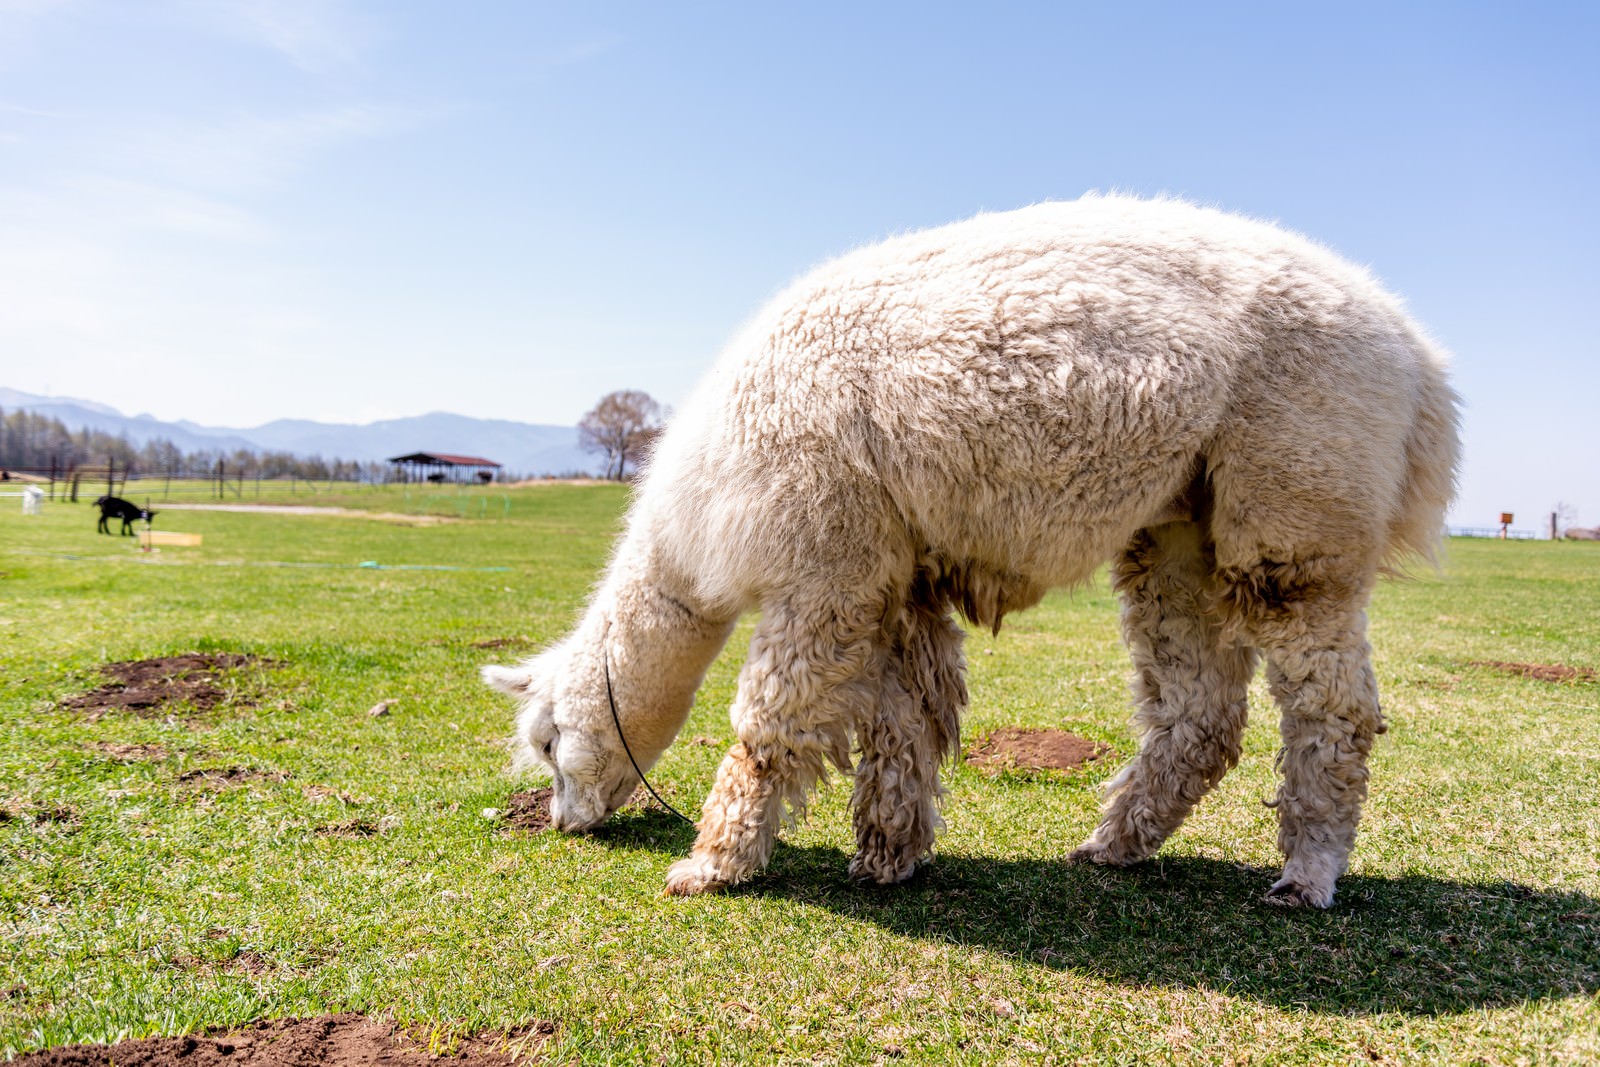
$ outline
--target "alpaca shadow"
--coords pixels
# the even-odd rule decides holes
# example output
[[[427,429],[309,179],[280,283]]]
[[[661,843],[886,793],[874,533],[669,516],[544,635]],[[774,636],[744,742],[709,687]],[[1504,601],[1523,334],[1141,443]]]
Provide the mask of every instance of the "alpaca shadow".
[[[1539,890],[1510,883],[1467,883],[1420,875],[1388,877],[1348,875],[1341,880],[1336,906],[1328,912],[1287,909],[1262,900],[1278,872],[1214,859],[1182,856],[1156,859],[1123,871],[1058,861],[941,854],[904,886],[884,888],[851,884],[843,876],[849,858],[833,848],[779,846],[767,872],[732,893],[798,900],[911,937],[977,947],[1053,969],[1075,971],[1122,983],[1210,989],[1283,1007],[1346,1015],[1390,1012],[1430,1016],[1597,993],[1600,984],[1600,901],[1584,894]],[[595,837],[608,845],[686,854],[694,833],[662,813],[641,812]]]
[[[1600,902],[1583,894],[1541,891],[1509,883],[1477,885],[1418,875],[1395,877],[1345,876],[1335,908],[1328,912],[1286,909],[1262,899],[1278,872],[1195,856],[1160,859],[1126,870],[1079,866],[1060,860],[999,860],[968,856],[940,856],[910,883],[894,889],[837,887],[844,858],[832,850],[783,849],[768,875],[744,891],[801,899],[909,936],[973,945],[1049,967],[1093,974],[1118,982],[1208,988],[1277,1005],[1328,1013],[1437,1015],[1600,991]]]

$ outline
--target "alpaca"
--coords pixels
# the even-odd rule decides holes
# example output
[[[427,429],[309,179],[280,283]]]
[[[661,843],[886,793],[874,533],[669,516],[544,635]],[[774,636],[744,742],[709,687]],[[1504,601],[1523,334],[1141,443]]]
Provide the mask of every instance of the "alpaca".
[[[1369,275],[1308,240],[1269,225],[1176,201],[1094,196],[976,218],[854,251],[795,281],[741,332],[658,443],[605,576],[572,635],[516,668],[485,667],[484,680],[522,701],[516,736],[525,758],[553,772],[552,824],[570,832],[595,827],[628,798],[639,781],[612,721],[610,690],[631,755],[647,770],[682,728],[701,679],[743,611],[761,612],[730,713],[737,740],[719,767],[690,855],[669,867],[667,891],[687,895],[740,883],[764,867],[784,816],[798,817],[830,765],[853,776],[854,876],[884,885],[904,881],[931,852],[939,822],[940,763],[956,749],[966,694],[959,613],[987,628],[1110,561],[1131,656],[1139,751],[1109,784],[1102,819],[1071,859],[1122,867],[1149,857],[1239,758],[1249,682],[1260,660],[1281,715],[1279,846],[1287,861],[1268,899],[1326,909],[1346,868],[1368,782],[1367,753],[1383,727],[1363,614],[1375,577],[1409,557],[1431,558],[1458,467],[1457,413],[1442,354]]]

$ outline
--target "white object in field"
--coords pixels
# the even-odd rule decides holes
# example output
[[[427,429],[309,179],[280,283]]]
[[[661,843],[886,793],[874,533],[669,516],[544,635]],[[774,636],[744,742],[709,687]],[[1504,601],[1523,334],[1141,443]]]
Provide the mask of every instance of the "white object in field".
[[[26,486],[22,492],[22,507],[24,515],[37,515],[41,513],[41,503],[44,496],[44,491],[35,486]]]

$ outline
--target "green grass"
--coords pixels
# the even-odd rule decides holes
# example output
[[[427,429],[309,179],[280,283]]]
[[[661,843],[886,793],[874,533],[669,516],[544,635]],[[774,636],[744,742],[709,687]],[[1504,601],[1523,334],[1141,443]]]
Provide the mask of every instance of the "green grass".
[[[1592,1062],[1600,1058],[1600,684],[1535,682],[1468,664],[1499,659],[1600,669],[1600,550],[1592,545],[1455,541],[1444,576],[1383,585],[1369,614],[1390,730],[1375,752],[1373,794],[1338,905],[1328,913],[1287,912],[1260,902],[1278,861],[1270,810],[1277,720],[1258,685],[1243,761],[1154,860],[1128,873],[1066,866],[1060,857],[1094,826],[1097,786],[1133,748],[1114,600],[1102,581],[970,638],[972,737],[1003,724],[1058,725],[1112,745],[1118,756],[1073,775],[952,771],[938,859],[909,885],[887,891],[848,885],[848,789],[836,781],[755,882],[720,896],[680,900],[660,895],[665,868],[688,849],[691,831],[656,812],[629,810],[592,836],[516,835],[481,814],[518,786],[504,775],[511,708],[476,681],[480,664],[514,659],[565,632],[609,551],[626,495],[614,486],[322,491],[314,500],[369,511],[457,515],[448,523],[167,511],[156,528],[201,533],[205,544],[143,556],[126,540],[95,535],[89,507],[55,504],[35,519],[0,510],[0,1046],[5,1053],[342,1010],[384,1013],[448,1043],[450,1035],[552,1020],[551,1062],[1314,1062]],[[207,713],[89,719],[58,704],[99,684],[98,665],[198,649],[254,652],[277,665],[240,672],[234,701]],[[688,728],[651,777],[671,802],[695,811],[732,736],[726,718],[745,628],[710,673]],[[226,783],[182,779],[187,771],[231,767],[263,772]],[[164,760],[113,755],[105,744],[162,746]],[[389,717],[366,716],[380,698],[394,702]]]

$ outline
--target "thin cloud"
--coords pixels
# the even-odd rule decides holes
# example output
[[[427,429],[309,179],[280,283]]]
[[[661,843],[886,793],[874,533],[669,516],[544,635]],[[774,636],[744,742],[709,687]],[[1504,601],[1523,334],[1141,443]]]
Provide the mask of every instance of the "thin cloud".
[[[90,175],[67,180],[61,188],[61,199],[70,202],[80,218],[97,220],[94,231],[108,235],[122,232],[161,232],[233,242],[261,243],[269,239],[272,231],[248,211],[221,200],[177,188],[100,175]]]
[[[39,119],[64,119],[70,117],[66,112],[50,110],[0,100],[0,114]]]
[[[364,52],[376,35],[374,24],[338,0],[191,0],[183,6],[217,31],[278,53],[306,72],[320,73],[359,66]]]
[[[0,0],[0,24],[4,24],[8,31],[27,27],[42,16],[49,15],[73,5],[76,0]]]
[[[322,151],[349,141],[384,137],[402,132],[428,120],[434,112],[366,104],[352,104],[311,112],[289,115],[249,115],[226,119],[155,122],[121,132],[119,158],[163,180],[192,187],[216,190],[248,191],[280,185]]]
[[[73,0],[0,0],[0,18],[31,18],[43,13],[67,7]]]
[[[552,54],[540,58],[550,66],[568,66],[582,64],[598,57],[614,49],[620,45],[622,37],[612,34],[602,36],[571,44]]]
[[[0,72],[11,66],[13,60],[30,55],[34,48],[34,35],[37,27],[49,17],[72,6],[72,0],[0,0]]]

